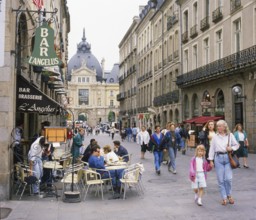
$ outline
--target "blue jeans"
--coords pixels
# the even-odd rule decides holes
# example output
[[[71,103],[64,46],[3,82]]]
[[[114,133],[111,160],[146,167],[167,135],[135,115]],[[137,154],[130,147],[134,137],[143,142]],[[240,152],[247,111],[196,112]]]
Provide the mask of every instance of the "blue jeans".
[[[115,188],[115,186],[120,187],[121,185],[120,179],[122,178],[123,170],[125,169],[119,169],[117,170],[110,170],[110,172],[109,170],[112,181],[112,184]],[[110,178],[108,172],[104,172],[101,174],[101,178],[104,179]]]
[[[153,152],[154,156],[154,160],[156,172],[157,171],[161,170],[160,169],[163,158],[163,152],[161,151],[155,151]]]
[[[33,176],[35,176],[39,181],[43,175],[43,167],[42,160],[40,158],[36,158],[33,162],[33,166],[32,169],[34,172],[33,171]],[[37,184],[33,184],[32,189],[33,189],[33,193],[38,193],[39,191],[39,185]]]
[[[231,196],[232,184],[232,169],[229,162],[228,154],[219,154],[221,155],[216,155],[215,158],[214,163],[215,161],[215,169],[216,171],[219,188],[222,198],[223,199],[227,199],[227,196]]]
[[[168,165],[168,167],[172,167],[175,171],[176,169],[176,160],[177,148],[175,147],[169,147],[169,155],[170,161]]]

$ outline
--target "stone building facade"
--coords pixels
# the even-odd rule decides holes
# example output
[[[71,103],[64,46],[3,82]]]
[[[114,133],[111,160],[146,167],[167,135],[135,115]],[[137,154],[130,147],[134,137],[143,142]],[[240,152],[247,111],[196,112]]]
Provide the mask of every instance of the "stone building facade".
[[[255,152],[256,131],[255,114],[255,94],[255,67],[256,3],[252,0],[206,0],[202,1],[192,0],[181,0],[177,1],[167,0],[151,1],[145,6],[141,7],[140,15],[135,27],[129,29],[122,40],[122,45],[119,45],[120,54],[124,54],[124,45],[131,35],[136,36],[136,51],[135,55],[136,65],[137,91],[135,95],[137,108],[132,111],[136,113],[138,123],[153,126],[159,123],[162,127],[169,121],[180,123],[203,116],[210,117],[220,117],[226,119],[232,131],[236,123],[242,123],[248,134],[252,152]],[[125,104],[129,98],[125,95],[119,94],[121,110],[121,114],[126,113],[128,109]],[[130,77],[120,72],[122,80],[120,84],[123,94],[127,94],[126,87]],[[191,124],[197,130],[201,129],[202,123],[198,121]],[[120,62],[123,66],[129,56],[120,56]]]
[[[140,13],[138,18],[134,19],[133,23],[119,45],[120,51],[120,85],[123,93],[120,93],[118,99],[120,103],[121,114],[123,118],[127,118],[138,125],[154,126],[158,124],[165,126],[166,122],[171,121],[179,122],[182,120],[181,115],[180,91],[175,82],[177,77],[180,73],[180,49],[179,12],[178,7],[174,0],[168,0],[166,1],[149,1],[147,5],[140,7]],[[134,95],[133,100],[136,100],[136,107],[132,111],[123,103],[127,103],[130,98],[127,94],[129,94],[130,82],[134,82],[134,87],[136,84],[136,93],[130,93]],[[132,72],[132,75],[126,73],[124,66],[130,61],[132,56],[134,61],[132,65],[136,67],[136,71]],[[126,51],[132,51],[127,54]],[[133,112],[132,116],[129,112]]]
[[[256,86],[255,77],[256,50],[255,43],[256,25],[256,5],[255,1],[242,0],[220,1],[204,1],[180,1],[182,16],[182,34],[183,74],[177,77],[177,85],[182,89],[183,109],[183,120],[199,116],[223,116],[232,131],[237,123],[242,123],[248,134],[251,150],[255,152],[256,131],[255,110]]]
[[[68,92],[67,96],[69,100],[69,105],[66,107],[74,113],[74,120],[84,119],[87,125],[94,127],[102,122],[118,122],[119,114],[119,103],[116,99],[116,97],[119,92],[118,76],[119,72],[119,64],[114,65],[111,71],[105,71],[104,66],[104,58],[100,64],[96,57],[91,53],[91,45],[87,42],[84,30],[82,40],[77,47],[77,53],[73,55],[68,64],[68,77],[71,81],[68,81]]]
[[[70,29],[69,24],[69,15],[66,0],[57,0],[45,1],[40,14],[39,8],[30,1],[13,1],[1,0],[0,25],[1,30],[0,39],[0,111],[0,143],[1,153],[0,158],[1,162],[0,175],[0,199],[10,199],[12,194],[13,174],[14,141],[13,131],[16,126],[23,124],[23,138],[21,144],[22,146],[24,159],[26,158],[28,149],[34,134],[39,132],[41,122],[45,120],[50,121],[52,125],[60,125],[61,119],[59,112],[61,105],[60,95],[53,84],[58,80],[61,84],[65,80],[67,57],[67,37]],[[61,62],[61,66],[56,66],[57,69],[32,66],[28,64],[27,59],[31,54],[35,44],[34,35],[37,28],[41,26],[44,20],[46,21],[48,26],[52,27],[54,34],[54,42],[49,42],[49,47],[58,57]],[[18,100],[21,97],[28,100],[23,106],[17,106]],[[36,100],[46,100],[47,106],[38,108],[37,104],[46,104]],[[33,105],[28,109],[24,109],[29,102]],[[20,92],[24,92],[28,94],[19,95]],[[30,94],[31,90],[37,94]],[[45,13],[42,12],[45,8]],[[50,114],[49,110],[53,111]]]

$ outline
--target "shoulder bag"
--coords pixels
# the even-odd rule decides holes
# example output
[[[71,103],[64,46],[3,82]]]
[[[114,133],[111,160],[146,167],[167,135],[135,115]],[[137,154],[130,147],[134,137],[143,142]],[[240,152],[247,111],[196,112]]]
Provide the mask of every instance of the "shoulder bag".
[[[240,166],[239,161],[237,156],[233,151],[229,151],[228,153],[229,159],[230,164],[232,169],[235,169],[239,167]],[[230,139],[230,135],[229,133],[228,140],[228,145],[226,146],[229,146]]]

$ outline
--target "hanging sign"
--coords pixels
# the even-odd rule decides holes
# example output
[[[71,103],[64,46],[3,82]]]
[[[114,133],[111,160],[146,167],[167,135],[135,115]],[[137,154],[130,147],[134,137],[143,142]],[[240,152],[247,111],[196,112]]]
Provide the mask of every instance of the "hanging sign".
[[[17,88],[16,107],[16,111],[19,112],[29,113],[50,114],[55,114],[57,110],[60,106],[61,105],[54,100],[47,96],[38,89],[28,82],[24,77],[20,76],[18,76],[17,83]]]
[[[54,66],[59,65],[62,63],[57,56],[56,53],[54,46],[54,30],[50,27],[48,25],[45,21],[43,25],[37,28],[35,34],[35,41],[33,50],[32,54],[28,59],[28,63],[33,66],[45,66],[43,67],[50,66]]]

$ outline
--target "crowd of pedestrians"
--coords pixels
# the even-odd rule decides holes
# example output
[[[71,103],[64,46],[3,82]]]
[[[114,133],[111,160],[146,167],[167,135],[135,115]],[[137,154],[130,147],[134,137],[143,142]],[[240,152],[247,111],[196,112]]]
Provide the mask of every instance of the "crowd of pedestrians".
[[[195,194],[195,200],[198,205],[202,206],[202,198],[206,185],[207,173],[214,168],[216,173],[222,205],[233,204],[235,201],[232,195],[232,169],[229,162],[228,153],[232,151],[240,158],[243,158],[243,167],[248,169],[248,149],[249,145],[247,135],[241,124],[236,124],[232,134],[225,120],[219,120],[217,123],[213,121],[208,121],[198,135],[199,144],[196,146],[195,154],[191,159],[188,173],[191,181],[191,186]],[[134,142],[140,145],[140,158],[145,160],[146,152],[153,154],[154,160],[154,166],[156,175],[161,175],[161,166],[165,161],[169,171],[173,174],[177,174],[177,166],[176,161],[177,151],[181,150],[182,154],[186,154],[186,149],[189,136],[188,128],[181,125],[177,125],[170,121],[163,130],[158,124],[153,131],[149,128],[147,129],[144,125],[140,128],[136,127],[130,127],[120,130],[121,141]],[[118,140],[114,140],[116,129],[114,128],[110,132],[113,142],[113,146],[107,145],[100,147],[94,138],[90,139],[90,143],[86,148],[84,145],[85,128],[79,128],[73,139],[71,149],[74,161],[81,160],[90,164],[88,165],[98,170],[103,178],[112,178],[115,191],[119,192],[120,188],[120,184],[119,180],[122,175],[122,169],[118,172],[110,172],[110,177],[108,173],[101,170],[105,168],[105,163],[118,161],[120,158],[127,163],[130,158],[127,150]],[[42,159],[45,155],[47,157],[50,150],[49,145],[46,144],[43,136],[39,136],[31,146],[28,157],[29,157],[31,169],[37,173],[37,178],[43,178],[42,167]],[[32,191],[38,194],[38,189],[35,184]]]

